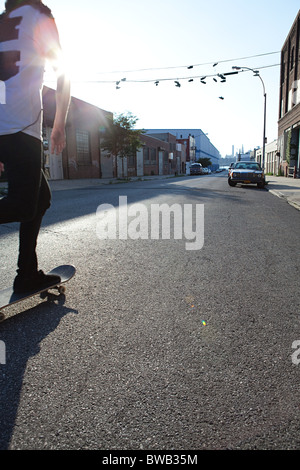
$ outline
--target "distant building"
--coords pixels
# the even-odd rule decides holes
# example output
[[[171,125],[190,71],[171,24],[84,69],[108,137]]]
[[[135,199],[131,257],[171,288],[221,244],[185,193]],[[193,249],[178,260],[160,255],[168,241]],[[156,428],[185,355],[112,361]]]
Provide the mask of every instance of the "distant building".
[[[300,45],[300,9],[281,50],[280,96],[279,103],[278,140],[278,150],[280,157],[280,171],[287,175],[294,176],[294,174],[299,176],[300,158],[300,65],[299,61]]]
[[[194,161],[196,153],[195,140],[191,135],[179,141],[174,134],[167,131],[154,134],[140,135],[141,145],[135,155],[129,155],[123,158],[114,156],[101,148],[101,140],[105,131],[113,118],[113,114],[72,96],[66,126],[66,147],[60,155],[55,155],[51,153],[50,141],[56,107],[55,90],[45,86],[43,90],[43,132],[44,154],[44,168],[47,178],[51,180],[70,179],[128,177],[135,177],[155,175],[177,175],[186,173],[186,161]]]
[[[183,144],[185,146],[186,152],[186,162],[192,163],[196,161],[196,151],[195,138],[192,136],[190,135],[184,138],[177,138],[176,140],[179,144]]]
[[[158,135],[150,134],[141,135],[140,139],[142,143],[142,148],[137,152],[136,159],[136,168],[131,167],[130,173],[132,176],[167,175],[173,175],[185,173],[186,151],[184,145],[178,145],[175,136],[169,133],[163,133]]]
[[[221,158],[220,163],[222,166],[226,165],[230,165],[230,163],[234,163],[240,161],[246,161],[255,160],[254,151],[250,151],[244,152],[244,150],[242,146],[242,150],[238,151],[234,156],[234,154],[230,155],[227,155],[223,158]]]
[[[277,139],[265,145],[265,152],[264,169],[266,174],[279,175],[280,173],[280,161],[278,157],[278,143]],[[254,150],[255,161],[262,165],[263,154],[262,148]]]
[[[206,134],[200,129],[150,129],[146,130],[147,134],[159,134],[168,133],[172,134],[176,137],[177,141],[185,144],[187,149],[187,156],[186,161],[196,161],[201,158],[210,158],[212,164],[210,168],[215,171],[220,165],[219,160],[221,156],[219,152],[216,148],[210,141]],[[194,144],[193,146],[192,139],[194,139]]]
[[[250,161],[251,159],[251,152],[250,150],[246,152],[243,151],[238,153],[237,153],[236,157],[236,161]]]

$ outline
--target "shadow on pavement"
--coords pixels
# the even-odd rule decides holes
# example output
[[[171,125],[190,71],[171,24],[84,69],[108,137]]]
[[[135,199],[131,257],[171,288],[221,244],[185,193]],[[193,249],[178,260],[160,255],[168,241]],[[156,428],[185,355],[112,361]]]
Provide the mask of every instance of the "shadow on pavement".
[[[0,450],[7,450],[13,433],[20,400],[24,377],[25,370],[29,359],[39,353],[40,349],[40,343],[51,333],[55,330],[64,316],[70,313],[78,313],[78,311],[64,306],[64,297],[63,295],[56,304],[53,296],[51,300],[41,303],[34,307],[9,317],[0,324],[1,340],[5,345],[5,364],[1,365],[0,374],[0,397],[1,401],[0,414]]]
[[[188,193],[196,199],[198,203],[203,203],[209,199],[227,199],[231,201],[237,200],[237,195],[232,192],[227,183],[227,178],[218,176],[218,180],[224,180],[223,184],[211,187],[203,185],[204,178],[208,181],[211,177],[199,176],[175,178],[160,180],[131,181],[121,184],[114,184],[110,185],[106,184],[95,186],[83,186],[83,187],[52,191],[52,203],[50,208],[46,213],[43,219],[42,227],[45,227],[70,220],[95,214],[98,206],[102,204],[111,204],[117,209],[119,205],[119,196],[128,196],[128,204],[141,203],[145,200],[150,199],[154,194],[157,199],[161,195],[169,194],[168,195],[181,193],[185,195]],[[19,230],[19,223],[12,223],[0,226],[0,235],[10,234]],[[197,186],[189,186],[190,182],[197,183]]]

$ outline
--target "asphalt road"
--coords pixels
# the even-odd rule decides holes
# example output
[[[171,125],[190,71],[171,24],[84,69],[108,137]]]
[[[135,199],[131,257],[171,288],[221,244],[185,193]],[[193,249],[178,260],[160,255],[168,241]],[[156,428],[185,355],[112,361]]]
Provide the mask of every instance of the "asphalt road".
[[[300,339],[299,306],[299,252],[300,212],[267,191],[249,187],[229,188],[225,176],[214,175],[128,183],[54,192],[52,206],[45,218],[38,245],[40,268],[48,270],[59,264],[72,263],[77,267],[77,275],[68,283],[66,296],[49,302],[34,298],[6,309],[7,318],[0,327],[0,378],[0,449],[7,449],[199,450],[210,449],[300,449],[299,422],[300,346],[293,348]],[[132,239],[140,228],[145,235],[146,212],[150,217],[153,204],[180,204],[183,215],[188,208],[204,207],[204,243],[201,249],[186,250],[187,236],[176,239],[171,230],[169,239],[151,239],[151,231],[145,239]],[[131,210],[141,204],[135,218],[131,214],[130,237],[121,240],[117,230],[115,239],[99,239],[96,234],[102,219],[96,216],[96,208],[104,203],[112,205],[109,222],[112,228],[120,196],[126,197]],[[12,284],[17,258],[17,225],[0,226],[0,287]],[[201,228],[194,217],[194,233],[200,236]]]

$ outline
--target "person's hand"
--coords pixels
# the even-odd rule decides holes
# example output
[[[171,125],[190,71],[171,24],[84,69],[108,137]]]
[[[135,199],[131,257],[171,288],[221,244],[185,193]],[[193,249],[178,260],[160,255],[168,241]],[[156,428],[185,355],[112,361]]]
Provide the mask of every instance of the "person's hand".
[[[65,147],[66,145],[66,139],[64,126],[60,127],[54,127],[51,134],[51,153],[57,155],[61,153]]]
[[[2,173],[3,171],[4,173],[4,165],[1,161],[0,164],[0,177]]]

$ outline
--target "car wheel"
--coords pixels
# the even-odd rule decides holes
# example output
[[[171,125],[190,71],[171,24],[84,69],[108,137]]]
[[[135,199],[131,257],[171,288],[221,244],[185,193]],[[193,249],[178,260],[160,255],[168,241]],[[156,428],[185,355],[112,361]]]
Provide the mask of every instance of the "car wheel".
[[[259,182],[261,183],[257,183],[257,187],[261,189],[263,189],[265,185],[264,182]]]
[[[228,182],[228,184],[232,187],[236,186],[236,182],[233,182],[229,177]]]

